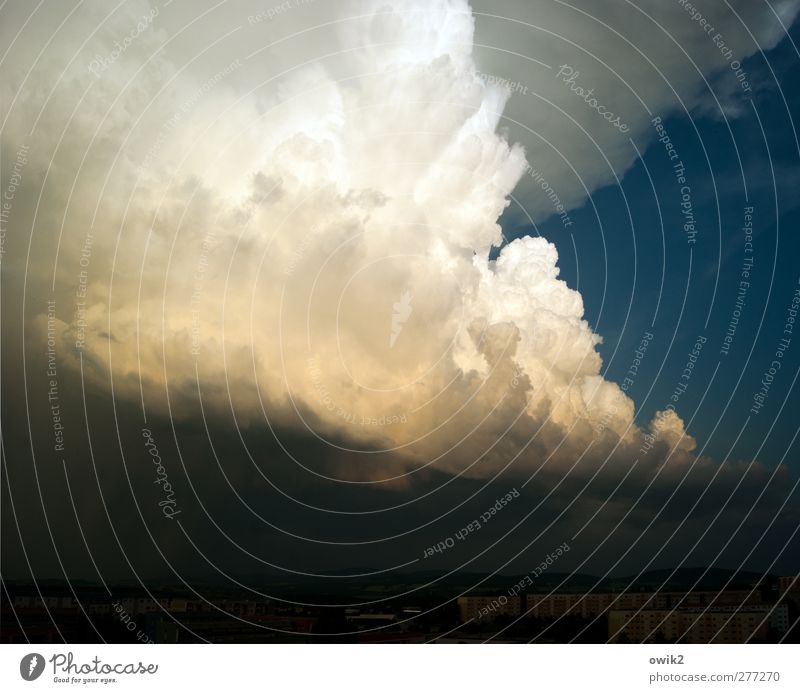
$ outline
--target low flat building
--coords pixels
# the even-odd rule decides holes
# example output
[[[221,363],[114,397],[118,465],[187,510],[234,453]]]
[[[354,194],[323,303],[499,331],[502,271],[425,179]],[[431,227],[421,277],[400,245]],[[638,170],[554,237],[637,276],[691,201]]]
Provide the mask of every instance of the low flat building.
[[[785,603],[777,605],[717,606],[709,608],[649,609],[633,610],[609,610],[608,615],[608,627],[609,641],[639,643],[663,640],[671,642],[694,643],[744,643],[750,640],[765,640],[771,628],[781,634],[788,629],[788,609]]]
[[[739,606],[762,603],[759,591],[745,590],[732,590],[723,592],[711,591],[679,592],[605,592],[536,594],[530,593],[526,595],[523,611],[528,617],[543,618],[552,618],[568,614],[592,619],[611,610],[666,609],[718,606]]]
[[[476,596],[467,596],[459,597],[457,601],[460,615],[460,619],[462,623],[472,620],[477,621],[492,621],[499,615],[519,616],[521,612],[521,598],[517,596],[502,595]]]

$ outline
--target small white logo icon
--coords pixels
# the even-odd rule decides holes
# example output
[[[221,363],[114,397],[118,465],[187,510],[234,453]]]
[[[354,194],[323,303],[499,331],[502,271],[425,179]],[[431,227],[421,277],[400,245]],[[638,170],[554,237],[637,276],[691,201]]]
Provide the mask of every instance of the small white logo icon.
[[[410,291],[406,290],[400,295],[398,302],[393,303],[393,310],[391,322],[391,331],[389,341],[390,348],[393,347],[402,330],[404,325],[410,317],[412,310],[411,302],[412,298]]]
[[[23,679],[27,681],[32,681],[38,678],[43,673],[45,666],[45,661],[41,654],[32,653],[23,657],[20,663],[20,673]]]

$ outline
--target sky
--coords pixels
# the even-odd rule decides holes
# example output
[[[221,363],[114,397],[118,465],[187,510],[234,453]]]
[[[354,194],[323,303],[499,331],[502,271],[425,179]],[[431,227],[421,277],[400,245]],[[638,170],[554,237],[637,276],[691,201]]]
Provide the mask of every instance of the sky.
[[[303,575],[332,591],[341,575],[376,580],[407,571],[526,572],[557,546],[570,544],[558,570],[617,576],[700,565],[789,575],[800,570],[797,434],[800,280],[797,263],[798,99],[797,0],[747,2],[429,1],[144,2],[6,3],[0,8],[2,237],[2,571],[10,579],[213,582],[256,589],[259,575]]]

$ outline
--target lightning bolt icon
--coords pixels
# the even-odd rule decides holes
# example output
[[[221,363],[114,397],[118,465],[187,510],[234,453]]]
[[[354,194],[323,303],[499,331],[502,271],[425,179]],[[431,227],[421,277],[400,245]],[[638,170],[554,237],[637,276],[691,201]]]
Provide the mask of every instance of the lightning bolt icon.
[[[32,674],[37,665],[38,659],[36,655],[32,655],[30,659],[29,666],[29,676]]]

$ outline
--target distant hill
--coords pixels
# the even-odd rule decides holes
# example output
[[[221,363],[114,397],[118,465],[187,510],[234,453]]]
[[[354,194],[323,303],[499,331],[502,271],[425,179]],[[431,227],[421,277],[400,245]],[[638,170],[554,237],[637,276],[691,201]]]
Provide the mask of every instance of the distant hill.
[[[321,578],[298,575],[255,574],[236,578],[244,587],[239,587],[203,576],[193,579],[185,578],[190,588],[169,578],[148,581],[147,588],[155,593],[193,596],[192,590],[207,597],[233,597],[258,598],[258,593],[271,597],[308,599],[314,596],[323,597],[327,600],[392,597],[408,593],[414,597],[451,597],[463,594],[494,594],[505,593],[516,584],[525,579],[526,574],[501,575],[467,572],[424,571],[347,577],[351,573],[371,573],[371,569],[360,569],[342,573],[327,573],[342,576]],[[617,577],[600,577],[588,574],[547,572],[534,579],[529,591],[542,592],[588,592],[650,591],[658,589],[665,591],[743,589],[773,578],[759,573],[734,569],[691,567],[674,570],[662,569],[645,572],[639,576]],[[69,592],[69,586],[61,580],[39,581],[39,588],[45,593]],[[85,581],[74,581],[71,586],[79,592],[101,587]],[[140,585],[131,580],[114,585],[126,591],[143,591]],[[11,592],[33,586],[17,581],[5,581],[6,586]]]

